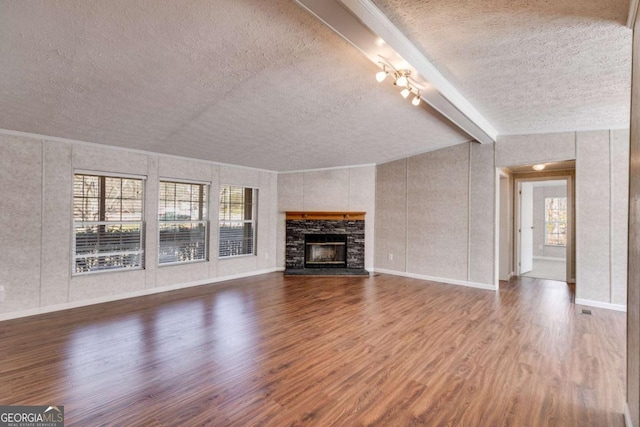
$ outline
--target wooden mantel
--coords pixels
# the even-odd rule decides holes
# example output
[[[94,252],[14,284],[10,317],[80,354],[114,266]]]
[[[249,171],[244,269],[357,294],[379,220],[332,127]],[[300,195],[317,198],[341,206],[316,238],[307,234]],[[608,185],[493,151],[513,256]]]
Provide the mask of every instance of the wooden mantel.
[[[366,212],[338,212],[316,211],[286,211],[286,220],[341,220],[360,221],[364,221]]]

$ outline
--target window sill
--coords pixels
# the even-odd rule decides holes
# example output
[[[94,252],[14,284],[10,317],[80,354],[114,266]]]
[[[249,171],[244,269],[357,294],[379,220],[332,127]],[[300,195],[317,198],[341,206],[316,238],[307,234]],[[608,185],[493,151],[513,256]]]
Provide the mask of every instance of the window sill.
[[[218,260],[227,260],[240,258],[244,258],[256,256],[256,254],[245,254],[241,255],[236,255],[224,257],[219,257]]]
[[[160,263],[157,264],[158,268],[175,266],[192,264],[205,263],[209,261],[208,259],[204,259],[202,260],[181,261],[176,262]]]
[[[146,269],[143,267],[129,267],[127,268],[122,268],[104,269],[92,271],[78,273],[72,272],[71,277],[74,278],[78,277],[91,276],[99,274],[110,273],[117,273],[137,271],[143,271]]]

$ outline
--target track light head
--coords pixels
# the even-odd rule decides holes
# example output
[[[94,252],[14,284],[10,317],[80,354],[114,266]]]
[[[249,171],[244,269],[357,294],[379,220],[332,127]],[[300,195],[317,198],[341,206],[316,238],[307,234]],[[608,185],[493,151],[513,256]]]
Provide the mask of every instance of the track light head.
[[[410,89],[405,87],[400,93],[402,97],[406,99],[409,95],[411,93]]]
[[[408,82],[407,75],[408,75],[405,71],[401,70],[398,73],[398,75],[395,81],[395,85],[400,86],[407,86]]]
[[[412,103],[414,106],[418,106],[420,103],[420,97],[419,93],[413,98]]]
[[[380,83],[385,80],[389,72],[385,70],[381,71],[380,70],[377,74],[376,72],[376,80],[379,84]]]

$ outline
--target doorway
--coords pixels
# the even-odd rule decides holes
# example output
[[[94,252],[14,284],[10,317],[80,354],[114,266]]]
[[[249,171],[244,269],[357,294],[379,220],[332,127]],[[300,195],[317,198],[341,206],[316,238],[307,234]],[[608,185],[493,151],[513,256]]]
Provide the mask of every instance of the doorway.
[[[549,177],[533,179],[516,179],[516,193],[514,199],[516,203],[515,228],[517,262],[515,270],[516,275],[535,278],[571,282],[571,274],[570,263],[572,251],[572,215],[571,208],[572,204],[571,177]]]

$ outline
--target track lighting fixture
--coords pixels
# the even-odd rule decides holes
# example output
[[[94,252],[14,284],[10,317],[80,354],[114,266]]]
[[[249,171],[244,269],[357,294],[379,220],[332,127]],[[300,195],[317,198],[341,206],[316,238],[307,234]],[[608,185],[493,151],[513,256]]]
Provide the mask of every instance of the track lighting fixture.
[[[389,74],[392,74],[394,81],[394,85],[402,88],[400,93],[402,97],[406,99],[412,94],[415,96],[412,99],[412,105],[417,106],[420,104],[421,99],[420,90],[414,86],[421,86],[415,82],[415,80],[411,79],[411,70],[403,69],[396,69],[386,61],[379,61],[383,69],[375,74],[376,80],[379,83],[383,82]]]

